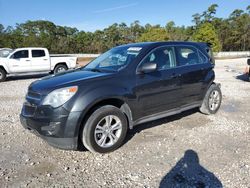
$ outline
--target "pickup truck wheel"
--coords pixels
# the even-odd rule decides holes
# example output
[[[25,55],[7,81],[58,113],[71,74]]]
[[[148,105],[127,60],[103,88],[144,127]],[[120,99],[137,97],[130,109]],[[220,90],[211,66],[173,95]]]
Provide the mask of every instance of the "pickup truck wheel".
[[[96,111],[93,112],[93,113],[88,119],[83,129],[82,136],[82,141],[85,147],[91,152],[104,153],[110,152],[115,150],[120,146],[121,146],[125,138],[127,131],[127,120],[125,116],[117,107],[109,105],[98,108]]]
[[[6,77],[6,73],[5,70],[4,70],[0,68],[0,82],[1,82],[5,81]]]
[[[215,114],[218,110],[220,107],[222,99],[222,94],[219,86],[215,84],[212,84],[208,90],[205,96],[201,108],[200,106],[200,111],[205,114],[209,115],[210,114]]]
[[[67,66],[63,65],[64,64],[60,64],[55,67],[54,72],[55,74],[66,71],[68,69]]]

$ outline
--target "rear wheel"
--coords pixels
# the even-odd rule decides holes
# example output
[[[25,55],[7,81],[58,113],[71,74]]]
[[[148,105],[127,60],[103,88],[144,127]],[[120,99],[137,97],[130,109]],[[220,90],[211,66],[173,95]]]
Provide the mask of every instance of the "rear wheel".
[[[6,74],[5,69],[4,71],[1,67],[0,70],[0,82],[1,82],[5,81],[6,77]]]
[[[101,107],[100,108],[93,112],[93,113],[88,119],[83,129],[82,136],[82,141],[85,147],[91,152],[104,153],[110,152],[115,150],[120,146],[121,146],[125,138],[127,131],[127,120],[125,116],[117,107],[109,105]]]
[[[56,66],[54,70],[54,72],[55,74],[66,71],[68,69],[66,65],[60,64]]]
[[[201,108],[200,106],[200,111],[205,114],[215,114],[218,110],[220,107],[222,99],[222,96],[221,91],[219,86],[215,84],[212,84],[209,89],[208,89],[203,101]]]

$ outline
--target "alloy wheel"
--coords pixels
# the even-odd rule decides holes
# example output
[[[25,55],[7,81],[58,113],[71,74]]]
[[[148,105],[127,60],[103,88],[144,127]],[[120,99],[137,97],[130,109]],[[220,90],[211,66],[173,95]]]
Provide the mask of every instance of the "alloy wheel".
[[[217,90],[213,90],[210,95],[209,98],[209,106],[210,110],[214,111],[219,107],[220,101],[220,96],[218,91]]]
[[[103,148],[107,148],[113,146],[119,139],[121,135],[122,131],[122,124],[120,119],[116,116],[112,115],[107,115],[109,116],[106,116],[99,121],[95,129],[94,133],[95,141],[99,146]]]

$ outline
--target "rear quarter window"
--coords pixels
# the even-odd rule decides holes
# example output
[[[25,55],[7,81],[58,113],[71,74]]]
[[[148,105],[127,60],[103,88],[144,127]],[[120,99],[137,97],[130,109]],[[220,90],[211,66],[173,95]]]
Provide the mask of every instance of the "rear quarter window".
[[[198,54],[199,53],[200,62],[202,63],[206,63],[208,58],[201,52],[199,50]]]
[[[189,46],[177,46],[176,49],[177,56],[178,66],[189,65],[197,64],[201,63],[201,60],[198,53],[199,53],[197,49],[195,47]]]
[[[32,50],[32,57],[36,58],[37,57],[44,57],[45,55],[45,51],[43,50]]]

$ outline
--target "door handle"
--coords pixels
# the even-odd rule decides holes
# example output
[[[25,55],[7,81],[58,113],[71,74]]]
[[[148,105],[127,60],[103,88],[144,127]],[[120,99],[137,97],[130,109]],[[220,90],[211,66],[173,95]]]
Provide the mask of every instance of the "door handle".
[[[177,78],[177,75],[176,74],[172,74],[171,77],[172,78]]]
[[[25,61],[29,61],[31,60],[27,60]]]
[[[49,60],[47,59],[42,59],[45,60]]]
[[[181,76],[181,74],[177,74],[173,73],[171,77],[172,78],[182,77]]]

